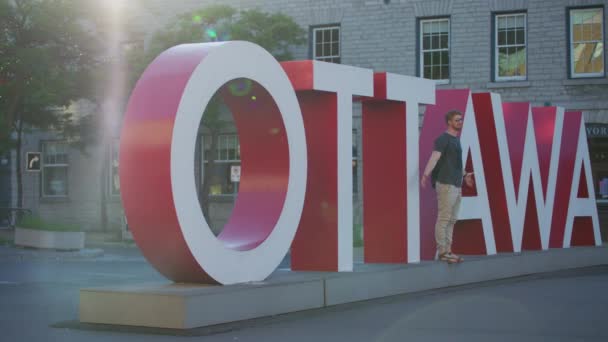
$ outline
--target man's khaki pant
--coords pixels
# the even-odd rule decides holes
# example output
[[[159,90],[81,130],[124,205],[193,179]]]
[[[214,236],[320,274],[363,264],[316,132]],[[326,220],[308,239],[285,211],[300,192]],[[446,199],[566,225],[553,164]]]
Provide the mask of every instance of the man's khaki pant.
[[[451,252],[452,241],[454,224],[456,223],[461,201],[461,188],[448,184],[444,184],[437,182],[436,185],[436,190],[438,202],[438,215],[435,230],[435,234],[438,252],[439,254]]]

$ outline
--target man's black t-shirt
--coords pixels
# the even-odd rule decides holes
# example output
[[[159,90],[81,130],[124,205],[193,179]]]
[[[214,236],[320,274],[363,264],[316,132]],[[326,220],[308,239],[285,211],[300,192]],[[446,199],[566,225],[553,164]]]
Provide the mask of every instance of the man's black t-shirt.
[[[434,143],[434,150],[440,152],[441,152],[441,157],[433,171],[433,182],[437,181],[443,184],[450,184],[458,187],[462,186],[463,175],[462,150],[459,138],[452,135],[446,132],[445,132],[437,138]]]

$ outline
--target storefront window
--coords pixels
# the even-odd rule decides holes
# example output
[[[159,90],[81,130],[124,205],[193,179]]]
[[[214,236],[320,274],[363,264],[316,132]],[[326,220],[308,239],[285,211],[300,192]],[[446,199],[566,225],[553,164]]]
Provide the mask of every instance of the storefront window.
[[[608,199],[608,124],[596,124],[592,123],[586,125],[586,131],[588,139],[589,153],[591,164],[591,170],[593,177],[593,184],[596,191],[596,199]]]

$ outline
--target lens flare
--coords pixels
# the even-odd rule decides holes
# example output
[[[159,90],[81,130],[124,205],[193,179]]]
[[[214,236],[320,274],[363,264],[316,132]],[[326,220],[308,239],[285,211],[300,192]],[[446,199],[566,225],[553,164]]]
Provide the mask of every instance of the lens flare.
[[[217,39],[217,33],[213,28],[209,28],[205,31],[207,35],[210,39]]]
[[[243,79],[237,79],[233,81],[230,82],[228,86],[230,91],[231,95],[239,97],[246,96],[251,93],[252,85],[252,81],[249,79],[241,78]],[[255,96],[252,96],[252,99],[255,100]]]

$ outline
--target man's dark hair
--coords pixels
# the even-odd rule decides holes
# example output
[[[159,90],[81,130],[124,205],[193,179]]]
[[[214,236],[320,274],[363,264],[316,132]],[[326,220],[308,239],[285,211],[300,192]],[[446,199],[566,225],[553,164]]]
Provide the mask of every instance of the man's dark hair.
[[[445,115],[446,125],[454,116],[458,115],[462,116],[462,113],[460,111],[454,110],[452,110],[446,113],[448,114]]]

